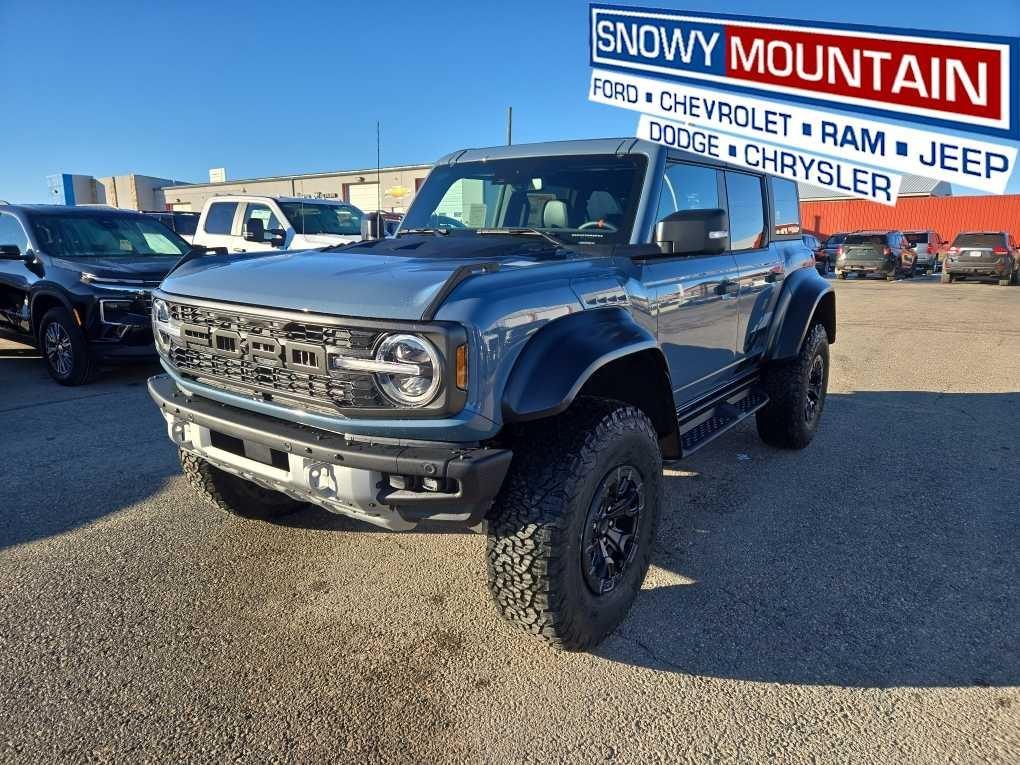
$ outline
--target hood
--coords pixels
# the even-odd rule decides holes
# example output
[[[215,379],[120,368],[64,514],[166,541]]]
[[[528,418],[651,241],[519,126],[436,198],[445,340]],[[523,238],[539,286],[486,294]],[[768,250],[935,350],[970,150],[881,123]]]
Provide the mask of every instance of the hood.
[[[518,237],[488,236],[440,236],[422,235],[379,240],[330,251],[285,251],[267,255],[210,255],[187,262],[164,281],[160,288],[176,295],[260,306],[356,317],[418,320],[450,276],[461,266],[480,262],[499,261],[504,268],[530,267],[551,255],[551,246]]]
[[[180,256],[163,256],[85,257],[72,259],[62,258],[52,258],[51,262],[54,267],[93,274],[99,279],[110,279],[148,281],[158,284],[181,257]]]

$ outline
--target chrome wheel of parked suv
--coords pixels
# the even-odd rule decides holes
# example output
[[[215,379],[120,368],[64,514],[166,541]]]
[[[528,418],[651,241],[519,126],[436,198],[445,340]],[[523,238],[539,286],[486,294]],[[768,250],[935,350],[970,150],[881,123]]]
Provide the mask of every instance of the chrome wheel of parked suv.
[[[63,308],[53,308],[45,314],[40,325],[40,345],[48,372],[59,383],[71,386],[87,383],[94,374],[95,366],[82,333],[67,310]]]

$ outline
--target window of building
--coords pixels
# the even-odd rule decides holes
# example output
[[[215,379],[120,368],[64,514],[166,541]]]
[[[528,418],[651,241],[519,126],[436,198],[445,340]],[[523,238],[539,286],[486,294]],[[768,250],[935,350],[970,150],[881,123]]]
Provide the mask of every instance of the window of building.
[[[765,220],[761,177],[727,170],[725,174],[728,204],[731,250],[742,250],[758,248],[765,246]]]
[[[237,202],[220,202],[211,204],[204,226],[205,232],[212,234],[222,234],[227,235],[231,234],[233,221],[237,206]]]

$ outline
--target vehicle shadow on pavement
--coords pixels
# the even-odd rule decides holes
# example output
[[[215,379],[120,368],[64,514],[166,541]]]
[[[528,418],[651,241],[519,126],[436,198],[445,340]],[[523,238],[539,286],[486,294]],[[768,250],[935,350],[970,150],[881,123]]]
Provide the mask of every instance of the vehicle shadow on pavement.
[[[652,570],[630,616],[596,653],[615,661],[685,674],[789,684],[828,684],[853,687],[1012,686],[1020,684],[1020,556],[1016,553],[1020,532],[1020,394],[947,394],[903,391],[829,394],[823,427],[812,445],[799,453],[772,449],[759,443],[753,424],[743,426],[666,473],[665,503]]]
[[[181,469],[158,412],[145,391],[145,379],[159,370],[154,365],[133,365],[104,368],[92,385],[64,388],[51,380],[36,352],[5,348],[0,351],[0,425],[0,462],[3,466],[0,484],[0,549],[70,532],[153,496]]]

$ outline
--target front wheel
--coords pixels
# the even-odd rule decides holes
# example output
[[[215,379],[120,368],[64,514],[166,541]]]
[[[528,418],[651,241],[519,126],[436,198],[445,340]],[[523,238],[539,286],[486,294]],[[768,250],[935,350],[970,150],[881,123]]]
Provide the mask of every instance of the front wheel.
[[[806,447],[812,440],[817,429],[826,399],[829,370],[829,353],[828,336],[823,325],[816,322],[808,333],[797,357],[791,360],[770,364],[763,376],[763,384],[770,398],[769,403],[757,412],[756,418],[758,433],[766,443],[780,448],[799,449]]]
[[[89,351],[85,337],[69,312],[61,307],[50,309],[44,316],[39,326],[39,344],[47,370],[53,379],[62,385],[73,386],[86,384],[94,377],[96,365]]]
[[[563,415],[526,427],[514,444],[514,461],[489,516],[487,548],[489,586],[497,608],[508,621],[565,650],[585,650],[599,643],[620,624],[634,601],[649,566],[659,514],[662,464],[657,435],[649,419],[638,409],[621,402],[597,398],[581,398]]]

